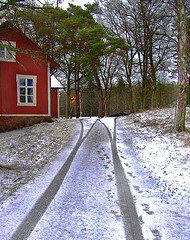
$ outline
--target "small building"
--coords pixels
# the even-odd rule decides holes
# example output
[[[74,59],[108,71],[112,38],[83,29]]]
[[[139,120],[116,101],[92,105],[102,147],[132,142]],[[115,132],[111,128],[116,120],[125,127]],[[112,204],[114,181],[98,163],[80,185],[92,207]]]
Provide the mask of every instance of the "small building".
[[[59,108],[60,110],[59,103],[59,90],[64,88],[63,87],[63,86],[57,79],[53,74],[51,77],[51,105],[54,107],[50,110],[52,110],[51,114],[52,118],[59,118],[60,116],[60,115]]]
[[[22,33],[18,28],[7,22],[0,25],[0,131],[4,131],[27,126],[36,123],[46,121],[50,121],[53,113],[53,117],[58,117],[58,97],[57,102],[50,99],[54,99],[54,92],[51,98],[51,85],[50,76],[55,72],[59,65],[54,60],[43,53],[41,49]],[[57,114],[55,114],[56,110]]]

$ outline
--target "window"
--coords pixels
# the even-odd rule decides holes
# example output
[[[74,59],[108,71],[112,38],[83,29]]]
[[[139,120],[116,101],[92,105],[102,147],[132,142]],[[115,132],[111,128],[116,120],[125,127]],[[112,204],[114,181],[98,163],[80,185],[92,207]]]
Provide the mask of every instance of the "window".
[[[0,61],[4,61],[15,62],[16,58],[16,54],[14,50],[13,52],[13,48],[16,48],[16,42],[8,41],[10,42],[6,41],[0,41]]]
[[[30,75],[24,76],[26,75],[17,75],[17,105],[20,106],[36,106],[36,90],[37,76]]]

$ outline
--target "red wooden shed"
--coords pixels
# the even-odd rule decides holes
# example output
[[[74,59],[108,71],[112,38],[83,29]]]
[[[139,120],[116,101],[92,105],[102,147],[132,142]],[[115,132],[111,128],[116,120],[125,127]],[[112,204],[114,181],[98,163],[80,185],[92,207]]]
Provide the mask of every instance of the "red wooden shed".
[[[0,131],[21,127],[32,124],[36,122],[40,122],[51,119],[51,114],[54,110],[54,107],[51,103],[51,94],[50,75],[58,68],[58,64],[53,59],[42,53],[42,50],[28,38],[18,29],[9,23],[6,22],[0,25]]]

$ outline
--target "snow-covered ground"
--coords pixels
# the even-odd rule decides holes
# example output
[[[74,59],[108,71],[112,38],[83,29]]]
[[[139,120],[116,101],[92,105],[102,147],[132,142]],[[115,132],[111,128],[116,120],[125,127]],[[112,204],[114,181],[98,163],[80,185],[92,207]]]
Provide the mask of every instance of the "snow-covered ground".
[[[173,128],[174,109],[166,109],[150,111],[117,118],[117,145],[120,158],[129,181],[132,193],[135,201],[145,240],[189,240],[190,232],[190,109],[187,107],[187,131],[182,133],[174,133]],[[80,124],[78,120],[63,120],[57,122],[40,124],[28,128],[7,133],[0,133],[0,199],[2,202],[0,206],[0,212],[8,213],[11,217],[18,218],[22,218],[21,213],[17,212],[16,206],[24,205],[27,208],[35,202],[35,194],[38,194],[39,188],[43,188],[45,181],[51,181],[51,177],[63,163],[58,159],[52,164],[58,155],[64,150],[64,158],[66,159],[71,149],[75,144],[80,133]],[[114,122],[113,118],[105,118],[101,120],[109,129],[113,137]],[[94,122],[94,119],[85,119],[85,133]],[[20,201],[19,198],[24,191],[25,198],[30,197],[30,201],[24,200]],[[35,180],[40,176],[44,176],[44,182]],[[40,184],[36,188],[32,186],[36,183]],[[11,207],[12,202],[17,202],[14,207]],[[34,193],[29,193],[32,188]],[[6,215],[2,221],[6,221]],[[18,216],[13,216],[15,212]],[[22,203],[26,201],[25,205]]]
[[[9,195],[14,195],[15,191],[21,187],[26,183],[33,180],[40,172],[47,163],[49,164],[56,159],[56,157],[61,151],[67,147],[71,148],[76,142],[76,138],[80,133],[80,122],[76,120],[61,120],[51,123],[47,123],[37,124],[31,127],[21,129],[9,132],[4,133],[0,133],[0,202],[6,199]]]
[[[119,154],[128,179],[129,179],[132,193],[133,193],[139,217],[141,222],[145,240],[155,239],[172,240],[190,240],[190,109],[187,108],[186,124],[187,128],[186,132],[179,133],[175,133],[173,129],[174,109],[166,109],[150,111],[142,113],[134,114],[117,119],[118,126],[117,137]]]

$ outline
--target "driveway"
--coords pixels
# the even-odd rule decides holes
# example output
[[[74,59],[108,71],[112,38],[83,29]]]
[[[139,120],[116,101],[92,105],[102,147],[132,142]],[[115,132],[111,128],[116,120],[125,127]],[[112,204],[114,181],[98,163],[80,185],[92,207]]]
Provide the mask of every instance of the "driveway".
[[[120,240],[124,239],[129,240],[141,240],[143,239],[141,230],[134,204],[126,178],[118,156],[116,145],[116,130],[114,117],[111,120],[111,127],[104,122],[97,119],[89,125],[89,121],[85,120],[81,120],[81,132],[77,143],[52,180],[48,185],[47,189],[42,193],[30,210],[16,228],[11,237],[3,239],[28,239],[32,240],[47,239],[73,239]]]

